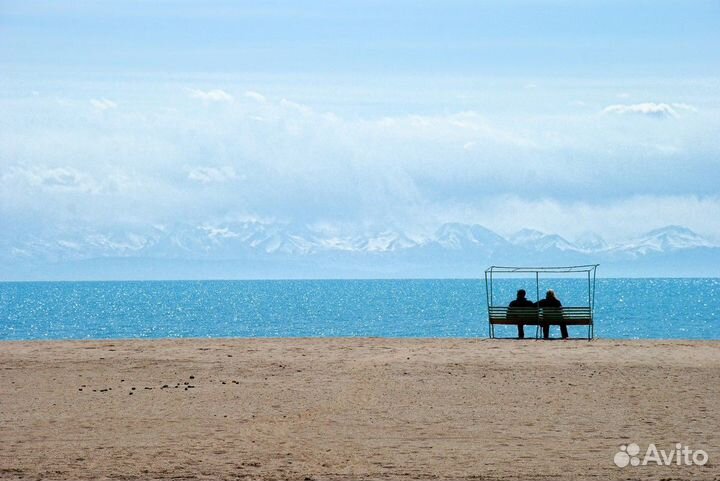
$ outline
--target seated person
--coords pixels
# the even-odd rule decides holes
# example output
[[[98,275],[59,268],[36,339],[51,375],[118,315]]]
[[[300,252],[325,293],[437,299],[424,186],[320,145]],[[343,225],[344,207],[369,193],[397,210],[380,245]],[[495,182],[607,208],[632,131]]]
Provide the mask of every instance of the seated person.
[[[508,318],[517,317],[517,309],[515,315],[513,317],[513,308],[530,308],[535,307],[534,303],[526,298],[526,292],[523,288],[517,291],[517,298],[509,303]],[[518,338],[523,340],[524,336],[524,324],[518,324]]]
[[[549,332],[550,324],[557,324],[560,326],[562,338],[567,340],[568,334],[567,325],[563,323],[562,310],[562,305],[559,299],[557,299],[553,290],[548,290],[545,299],[540,300],[536,305],[543,310],[543,318],[545,322],[543,324],[543,335],[544,339],[549,339]]]

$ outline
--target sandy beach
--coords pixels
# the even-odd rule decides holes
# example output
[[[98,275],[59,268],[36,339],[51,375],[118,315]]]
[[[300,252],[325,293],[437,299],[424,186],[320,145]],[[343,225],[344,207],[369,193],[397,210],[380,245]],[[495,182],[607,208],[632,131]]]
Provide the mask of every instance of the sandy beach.
[[[0,479],[264,479],[330,480],[353,479],[568,479],[629,479],[720,480],[720,342],[653,341],[526,341],[434,339],[188,339],[151,341],[3,342],[0,346]],[[708,452],[709,460],[704,466],[617,466],[612,462],[622,443],[639,443],[643,455],[649,442],[669,452],[678,443]]]

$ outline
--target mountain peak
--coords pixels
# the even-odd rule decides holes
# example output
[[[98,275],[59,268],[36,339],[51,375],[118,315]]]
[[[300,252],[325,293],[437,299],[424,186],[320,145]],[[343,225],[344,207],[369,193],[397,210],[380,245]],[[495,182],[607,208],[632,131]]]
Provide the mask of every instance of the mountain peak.
[[[577,237],[575,240],[575,245],[581,249],[590,252],[605,250],[609,247],[607,243],[604,238],[596,233],[592,232],[585,232]]]
[[[647,237],[663,235],[679,235],[684,236],[701,237],[696,233],[687,227],[676,225],[670,225],[652,230],[646,233],[644,237]]]
[[[462,249],[468,247],[495,246],[506,243],[506,240],[494,232],[478,224],[445,223],[436,231],[435,240],[444,247],[452,249]]]
[[[546,234],[538,230],[527,228],[523,228],[510,236],[509,239],[512,243],[517,244],[533,241],[540,239],[546,236]]]
[[[626,243],[615,250],[632,253],[634,256],[643,255],[654,252],[668,252],[688,249],[708,247],[715,247],[712,243],[698,234],[686,227],[675,225],[671,225],[652,230],[630,242]]]
[[[177,259],[244,259],[267,255],[277,257],[339,255],[345,253],[386,254],[397,253],[407,260],[419,255],[422,263],[436,255],[440,259],[463,258],[493,262],[499,259],[540,259],[544,260],[590,257],[615,261],[637,259],[647,255],[719,247],[685,226],[671,225],[655,229],[629,242],[622,242],[610,248],[600,236],[592,233],[581,235],[574,244],[556,234],[547,234],[534,229],[522,229],[507,239],[478,224],[448,223],[441,225],[434,234],[422,238],[405,234],[402,229],[387,226],[373,230],[338,227],[324,230],[296,224],[250,221],[232,221],[216,223],[134,226],[126,231],[116,230],[104,232],[79,229],[74,232],[59,231],[42,237],[32,235],[9,242],[0,243],[0,259],[35,259],[55,262],[71,260],[113,257],[131,257]]]
[[[509,241],[516,245],[540,251],[545,251],[551,249],[556,249],[562,251],[577,250],[576,246],[557,234],[546,234],[540,231],[526,228],[521,230],[510,236]]]

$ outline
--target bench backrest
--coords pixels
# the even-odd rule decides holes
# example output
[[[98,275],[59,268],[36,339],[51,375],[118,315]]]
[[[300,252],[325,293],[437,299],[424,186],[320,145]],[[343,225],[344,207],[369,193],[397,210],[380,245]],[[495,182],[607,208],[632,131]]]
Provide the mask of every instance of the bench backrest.
[[[562,323],[569,325],[588,325],[593,323],[592,311],[590,307],[576,307],[570,306],[568,307],[563,307],[561,311],[562,313]]]
[[[549,324],[562,323],[568,325],[589,325],[593,324],[592,311],[590,307],[575,307],[573,306],[558,308],[516,307],[493,307],[488,308],[489,320],[490,324],[508,324],[512,325],[523,324],[531,325],[536,324]]]
[[[489,319],[492,324],[539,324],[539,309],[536,307],[489,307]]]

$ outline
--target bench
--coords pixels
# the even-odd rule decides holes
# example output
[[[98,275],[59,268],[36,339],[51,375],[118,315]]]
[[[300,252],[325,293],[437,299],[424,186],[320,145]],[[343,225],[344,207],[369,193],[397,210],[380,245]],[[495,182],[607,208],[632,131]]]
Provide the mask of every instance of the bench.
[[[591,307],[575,307],[549,308],[525,307],[498,307],[490,306],[488,312],[490,337],[495,338],[494,326],[499,325],[525,325],[536,326],[536,338],[538,337],[539,327],[546,325],[557,325],[564,324],[568,326],[588,326],[588,340],[592,340],[594,333],[594,327],[592,311]]]

